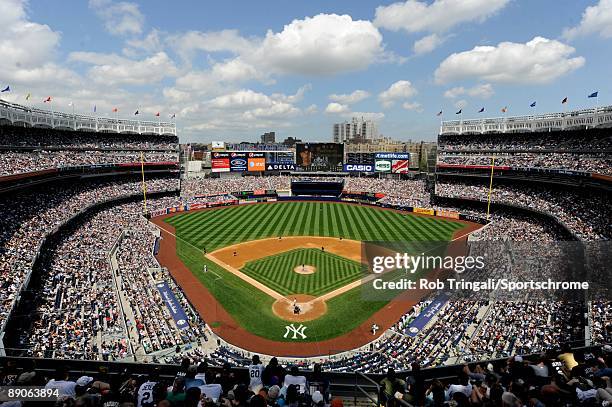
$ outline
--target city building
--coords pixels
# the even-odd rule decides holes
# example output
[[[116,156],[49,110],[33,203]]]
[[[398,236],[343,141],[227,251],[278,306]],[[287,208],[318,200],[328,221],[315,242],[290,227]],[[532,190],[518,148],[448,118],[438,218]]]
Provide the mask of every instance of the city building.
[[[275,132],[271,131],[273,132],[268,132],[261,135],[261,143],[267,144],[271,144],[275,143]]]
[[[353,117],[350,122],[346,121],[342,123],[337,123],[333,125],[333,141],[337,143],[369,143],[374,142],[380,139],[377,123],[375,121],[366,119],[362,117],[361,118]]]

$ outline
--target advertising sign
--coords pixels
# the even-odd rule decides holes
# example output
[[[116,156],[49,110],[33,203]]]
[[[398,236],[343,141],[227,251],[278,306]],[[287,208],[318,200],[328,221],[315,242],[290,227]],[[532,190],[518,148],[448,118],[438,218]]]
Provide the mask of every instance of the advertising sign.
[[[213,152],[211,156],[211,166],[212,172],[230,172],[230,157],[229,153],[225,152]]]
[[[410,158],[410,153],[405,153],[385,152],[379,152],[375,153],[375,158],[378,159],[399,160],[409,160]]]
[[[158,290],[171,315],[175,322],[178,329],[185,329],[189,327],[187,315],[177,299],[171,289],[166,282],[161,282],[156,284]]]
[[[374,165],[370,164],[344,164],[343,168],[345,172],[374,172]]]
[[[248,158],[248,172],[254,172],[265,171],[265,157],[263,152],[259,153],[260,152],[247,152]]]
[[[242,172],[247,171],[247,154],[242,152],[231,152],[230,155],[230,170],[233,172]]]
[[[221,141],[212,141],[212,149],[213,151],[217,151],[224,150],[225,148],[225,142]]]
[[[391,169],[392,173],[408,173],[409,165],[409,160],[392,160],[392,165]]]
[[[266,166],[266,170],[269,171],[295,171],[296,167],[294,163],[267,163]]]
[[[376,160],[375,164],[375,168],[376,172],[390,172],[392,167],[392,162],[389,160]]]
[[[419,334],[423,329],[432,319],[437,313],[441,310],[448,300],[448,298],[445,294],[441,294],[428,306],[412,321],[408,329],[407,335],[413,337]]]

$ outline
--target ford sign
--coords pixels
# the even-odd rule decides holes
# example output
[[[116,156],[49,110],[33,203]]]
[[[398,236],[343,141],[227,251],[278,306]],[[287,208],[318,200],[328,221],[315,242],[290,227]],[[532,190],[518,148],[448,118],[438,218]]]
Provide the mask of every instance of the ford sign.
[[[344,167],[344,171],[347,172],[373,172],[374,170],[374,166],[370,164],[345,164]]]

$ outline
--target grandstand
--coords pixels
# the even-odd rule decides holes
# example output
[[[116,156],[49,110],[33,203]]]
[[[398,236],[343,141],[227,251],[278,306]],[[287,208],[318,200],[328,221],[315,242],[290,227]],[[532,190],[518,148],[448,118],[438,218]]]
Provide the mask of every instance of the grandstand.
[[[440,136],[434,185],[422,174],[371,174],[323,173],[289,173],[234,171],[191,178],[181,177],[179,141],[174,124],[106,119],[32,109],[2,101],[0,105],[0,208],[3,214],[0,231],[0,364],[1,384],[39,385],[64,380],[67,399],[88,388],[96,402],[135,402],[146,380],[159,391],[160,401],[168,386],[192,398],[203,391],[216,404],[224,397],[246,404],[255,352],[263,359],[261,370],[268,397],[284,384],[309,382],[307,387],[284,388],[283,398],[310,405],[318,391],[329,403],[331,394],[353,404],[379,404],[388,399],[387,382],[407,394],[401,405],[423,405],[426,389],[437,397],[453,388],[489,390],[491,400],[502,403],[501,386],[515,380],[523,397],[553,384],[575,392],[571,379],[576,369],[591,370],[592,389],[602,388],[598,378],[609,372],[612,310],[608,296],[575,300],[482,297],[449,298],[438,292],[429,293],[403,309],[390,305],[385,312],[395,318],[388,326],[377,320],[360,331],[352,326],[346,333],[360,346],[304,356],[287,353],[281,340],[266,353],[235,344],[219,316],[227,310],[202,310],[198,298],[207,296],[206,285],[189,288],[165,262],[169,226],[201,222],[203,230],[190,230],[191,238],[175,241],[175,258],[181,246],[185,264],[207,270],[204,277],[237,293],[240,282],[219,281],[225,274],[211,263],[200,263],[207,253],[197,246],[201,240],[211,250],[264,236],[280,246],[281,238],[311,236],[347,241],[392,232],[395,238],[444,238],[467,226],[470,243],[496,242],[503,265],[487,273],[512,273],[519,258],[547,246],[539,244],[570,240],[584,245],[585,251],[605,250],[612,235],[610,185],[612,135],[607,129],[609,109],[499,120],[487,119],[477,122],[443,122]],[[558,392],[543,393],[549,405],[577,402],[577,395]],[[227,150],[248,153],[243,143]],[[494,181],[488,212],[491,173]],[[323,350],[323,340],[309,343]],[[554,265],[546,269],[552,276],[557,270]],[[348,309],[353,317],[364,310]],[[250,211],[245,218],[238,217],[239,211]],[[329,260],[318,254],[321,265]],[[294,349],[309,347],[299,342]]]

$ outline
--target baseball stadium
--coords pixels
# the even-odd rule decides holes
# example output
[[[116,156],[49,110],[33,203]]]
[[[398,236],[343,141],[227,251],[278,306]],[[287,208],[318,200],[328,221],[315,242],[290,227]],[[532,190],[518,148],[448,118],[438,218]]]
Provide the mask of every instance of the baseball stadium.
[[[240,13],[223,5],[188,4],[189,13],[139,1],[92,0],[70,6],[22,0],[0,0],[0,105],[0,407],[56,406],[121,407],[235,407],[612,406],[612,244],[612,109],[608,73],[590,65],[611,63],[582,43],[603,49],[612,8],[606,0],[561,5],[555,20],[564,30],[541,26],[523,16],[541,13],[540,5],[512,2],[409,0],[388,4],[311,4],[262,7],[244,4]],[[406,55],[405,37],[425,33]],[[474,38],[475,24],[481,24],[490,39]],[[519,27],[535,34],[531,41],[515,34]],[[518,24],[510,32],[501,26],[506,17]],[[552,92],[562,81],[567,97]],[[203,31],[196,15],[212,28]]]

